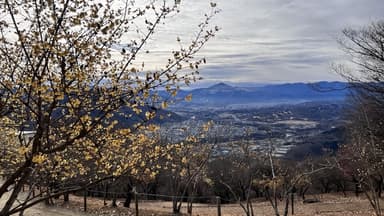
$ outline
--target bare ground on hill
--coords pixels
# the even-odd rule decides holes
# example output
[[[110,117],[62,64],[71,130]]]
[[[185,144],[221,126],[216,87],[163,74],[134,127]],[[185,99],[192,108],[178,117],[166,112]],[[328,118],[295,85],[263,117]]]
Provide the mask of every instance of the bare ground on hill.
[[[321,201],[317,203],[307,204],[303,204],[301,199],[295,202],[295,215],[300,216],[312,216],[316,215],[321,216],[347,216],[351,215],[358,216],[365,216],[374,215],[368,202],[363,195],[356,197],[352,194],[348,194],[346,198],[341,194],[324,194],[313,197]],[[119,206],[115,208],[110,207],[112,201],[108,201],[108,206],[103,206],[103,200],[96,198],[88,198],[88,213],[94,215],[134,215],[134,209],[123,208],[122,204],[123,200],[120,200]],[[171,215],[172,207],[172,202],[156,201],[140,201],[139,204],[140,215],[147,216],[164,216]],[[193,211],[193,215],[206,216],[213,216],[217,215],[217,205],[199,204],[194,204]],[[275,215],[269,202],[263,201],[253,203],[255,215],[260,216],[267,215],[265,216]],[[70,203],[65,204],[60,200],[57,205],[62,208],[69,208],[76,211],[82,211],[83,207],[83,197],[70,196]],[[222,216],[234,216],[245,215],[241,208],[238,204],[222,204],[221,208]],[[183,205],[181,212],[186,214],[186,205]],[[280,210],[284,207],[281,203]],[[132,207],[135,205],[132,202]]]
[[[374,215],[368,201],[363,195],[356,197],[352,194],[348,194],[346,198],[341,194],[325,194],[312,197],[321,200],[317,203],[307,204],[303,204],[301,200],[295,200],[295,215],[300,216],[347,216],[351,215],[358,216],[365,216]],[[36,216],[40,215],[49,216],[81,216],[92,215],[127,216],[134,215],[134,209],[123,208],[123,200],[119,200],[119,206],[116,208],[111,207],[111,201],[107,201],[108,206],[104,206],[102,199],[89,197],[87,199],[87,211],[85,214],[83,207],[83,197],[71,195],[69,203],[64,203],[62,199],[56,200],[55,206],[48,206],[40,204],[27,210],[24,215],[29,216]],[[172,207],[172,202],[156,201],[139,201],[139,211],[141,216],[164,216],[171,215]],[[213,216],[217,215],[217,206],[210,204],[194,204],[193,211],[193,215],[206,216]],[[259,201],[253,203],[255,215],[260,216],[267,215],[265,216],[274,215],[272,208],[268,201]],[[245,215],[241,208],[238,204],[222,204],[221,207],[222,216],[234,216]],[[186,204],[182,208],[182,213],[186,213]],[[4,205],[4,198],[0,203]],[[135,207],[133,202],[130,207]],[[284,207],[281,203],[280,210]]]

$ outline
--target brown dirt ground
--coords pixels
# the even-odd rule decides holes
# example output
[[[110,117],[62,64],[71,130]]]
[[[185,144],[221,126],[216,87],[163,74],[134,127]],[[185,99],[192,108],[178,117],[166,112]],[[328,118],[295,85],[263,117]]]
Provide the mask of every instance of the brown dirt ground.
[[[353,216],[365,216],[374,215],[368,202],[362,194],[361,197],[356,197],[352,194],[348,194],[346,198],[340,194],[322,194],[324,195],[308,196],[308,198],[315,198],[321,201],[317,203],[307,204],[303,204],[301,200],[297,200],[295,203],[295,215],[298,216]],[[134,215],[133,209],[124,208],[122,205],[123,200],[119,200],[120,202],[117,208],[110,207],[111,201],[108,201],[108,205],[104,207],[102,199],[94,198],[89,197],[87,201],[88,214],[95,215],[106,215],[117,216]],[[156,201],[139,201],[139,211],[141,216],[165,216],[170,215],[172,203],[170,202]],[[65,204],[60,199],[56,204],[58,208],[70,209],[75,212],[83,214],[83,197],[70,196],[70,202]],[[193,215],[200,216],[213,216],[217,215],[217,208],[215,205],[199,204],[194,204],[193,211]],[[253,203],[255,215],[260,216],[264,215],[266,216],[274,214],[269,203],[265,201],[259,201]],[[223,204],[221,207],[222,216],[234,216],[245,215],[241,208],[238,204]],[[186,213],[185,204],[182,208],[182,213]],[[280,210],[282,207],[281,203]]]

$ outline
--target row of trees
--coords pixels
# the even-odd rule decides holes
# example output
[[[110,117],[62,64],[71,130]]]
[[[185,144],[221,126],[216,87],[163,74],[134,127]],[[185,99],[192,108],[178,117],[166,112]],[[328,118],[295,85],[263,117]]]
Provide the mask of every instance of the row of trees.
[[[379,21],[360,29],[347,29],[343,31],[343,36],[339,42],[346,53],[350,55],[353,69],[349,69],[345,66],[338,67],[337,72],[350,83],[349,107],[346,111],[346,133],[344,145],[340,146],[339,151],[332,154],[329,159],[317,161],[296,163],[278,160],[273,157],[273,140],[270,140],[270,151],[262,153],[252,151],[250,143],[243,139],[231,154],[222,159],[217,158],[210,164],[226,168],[231,167],[230,172],[223,173],[218,169],[209,169],[215,186],[220,185],[221,190],[215,192],[224,197],[231,197],[236,200],[244,200],[246,204],[240,203],[247,215],[253,215],[252,203],[249,199],[261,191],[270,202],[275,211],[276,215],[280,214],[278,210],[277,197],[285,201],[284,215],[288,214],[289,194],[299,190],[303,196],[308,189],[310,185],[322,188],[321,192],[329,192],[332,184],[335,189],[344,192],[352,187],[357,195],[362,192],[366,195],[376,215],[382,215],[381,202],[381,195],[383,187],[384,145],[383,120],[382,115],[384,108],[384,21]]]
[[[345,168],[337,165],[337,159],[342,155],[324,157],[311,160],[295,161],[272,157],[272,161],[267,153],[255,152],[250,148],[255,144],[248,141],[247,145],[244,139],[242,142],[234,142],[232,151],[225,155],[217,156],[207,147],[214,148],[210,143],[199,144],[195,143],[191,146],[186,145],[175,152],[175,163],[171,164],[165,160],[157,162],[162,167],[154,179],[145,181],[129,176],[125,176],[114,181],[107,182],[112,193],[120,193],[120,197],[124,197],[128,200],[132,199],[132,194],[128,196],[134,186],[136,192],[142,194],[140,199],[153,199],[173,201],[173,214],[180,213],[182,202],[188,202],[188,212],[192,211],[192,204],[198,202],[205,202],[209,203],[216,202],[215,196],[219,196],[223,203],[238,203],[246,216],[256,215],[259,210],[252,205],[257,200],[268,201],[274,210],[276,215],[288,215],[289,211],[293,211],[295,202],[309,202],[318,201],[316,194],[323,193],[339,192],[347,196],[349,191],[354,191],[357,196],[369,190],[350,173],[345,172]],[[109,193],[103,193],[106,185],[100,184],[89,190],[100,192],[92,195],[101,197]],[[376,192],[383,186],[379,181],[375,181],[373,187]],[[185,154],[181,152],[189,152]]]

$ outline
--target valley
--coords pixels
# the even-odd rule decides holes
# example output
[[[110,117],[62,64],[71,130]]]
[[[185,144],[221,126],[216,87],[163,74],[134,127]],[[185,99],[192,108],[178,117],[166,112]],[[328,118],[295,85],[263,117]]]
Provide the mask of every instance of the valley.
[[[188,128],[193,134],[205,123],[211,121],[215,123],[209,136],[217,142],[216,154],[221,155],[231,151],[234,143],[247,141],[252,147],[253,151],[267,151],[272,149],[275,156],[298,160],[303,159],[308,156],[319,156],[336,150],[343,139],[343,124],[345,123],[343,114],[346,106],[343,100],[347,92],[319,92],[314,90],[308,93],[308,86],[301,84],[297,85],[269,86],[268,89],[272,89],[289,92],[296,91],[295,99],[290,102],[280,94],[269,92],[270,98],[266,99],[261,99],[257,97],[249,98],[249,103],[239,104],[237,94],[241,95],[244,90],[224,84],[218,84],[208,88],[191,91],[194,99],[189,103],[176,104],[169,109],[176,116],[178,121],[167,122],[166,120],[161,124],[164,135],[174,139],[181,138],[180,128]],[[208,101],[212,104],[205,106],[199,105],[199,101]],[[328,88],[338,88],[331,84],[327,83]],[[311,102],[307,97],[311,95],[318,95],[313,97]],[[262,90],[254,89],[255,93]],[[302,94],[298,92],[302,87]],[[227,105],[223,106],[225,100]],[[337,82],[337,86],[342,85]]]

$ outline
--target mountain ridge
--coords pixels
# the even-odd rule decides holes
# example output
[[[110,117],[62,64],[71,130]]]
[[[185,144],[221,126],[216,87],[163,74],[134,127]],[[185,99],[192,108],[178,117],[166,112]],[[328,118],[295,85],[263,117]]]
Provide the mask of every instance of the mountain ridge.
[[[178,94],[177,99],[179,100],[192,93],[192,101],[174,104],[173,107],[215,107],[242,106],[262,106],[266,104],[292,104],[304,102],[321,101],[343,101],[347,96],[349,92],[348,83],[336,81],[332,82],[322,81],[321,82],[309,83],[304,83],[300,82],[296,83],[270,84],[264,86],[254,87],[239,87],[220,82],[206,88],[200,88],[189,90],[180,90]]]

